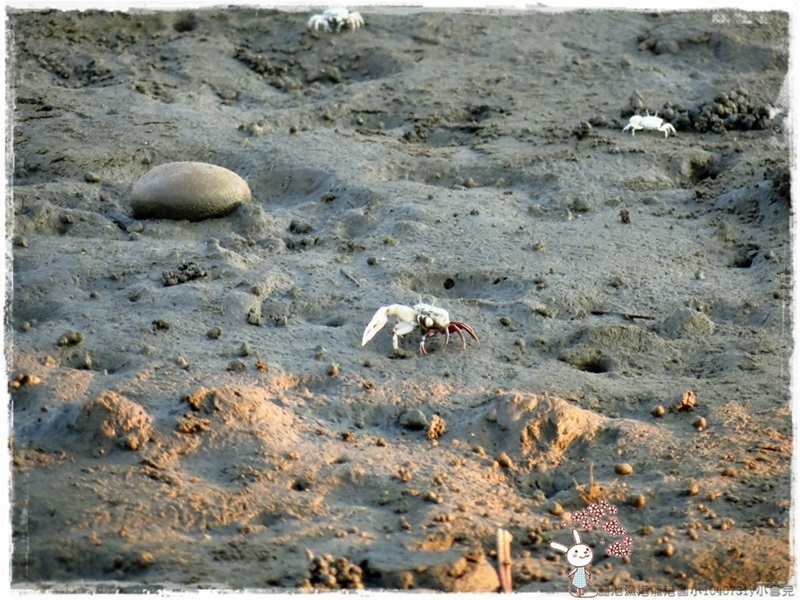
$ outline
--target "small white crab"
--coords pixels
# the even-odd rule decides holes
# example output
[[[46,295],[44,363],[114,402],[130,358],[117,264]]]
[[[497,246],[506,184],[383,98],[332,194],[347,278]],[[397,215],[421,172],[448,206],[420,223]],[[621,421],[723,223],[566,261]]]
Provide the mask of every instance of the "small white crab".
[[[364,20],[359,12],[350,12],[345,8],[329,8],[320,14],[315,14],[310,17],[307,24],[308,29],[316,31],[321,30],[327,32],[334,30],[338,33],[345,27],[354,31],[361,28],[365,25]]]
[[[413,308],[405,305],[395,304],[379,308],[365,329],[362,339],[362,346],[366,345],[387,322],[389,317],[397,317],[397,322],[392,331],[394,351],[398,351],[398,337],[408,334],[417,329],[421,329],[423,334],[420,343],[420,351],[423,355],[428,353],[425,346],[427,339],[439,334],[445,335],[445,345],[449,342],[450,334],[455,333],[460,336],[463,347],[466,348],[466,340],[463,331],[477,341],[477,337],[470,326],[462,322],[449,320],[449,313],[445,310],[426,303],[418,303]]]
[[[676,136],[676,131],[673,125],[666,122],[656,114],[652,116],[647,112],[645,116],[638,115],[634,115],[630,117],[628,125],[623,128],[623,133],[630,128],[633,136],[636,130],[657,130],[663,132],[667,139],[670,133]]]

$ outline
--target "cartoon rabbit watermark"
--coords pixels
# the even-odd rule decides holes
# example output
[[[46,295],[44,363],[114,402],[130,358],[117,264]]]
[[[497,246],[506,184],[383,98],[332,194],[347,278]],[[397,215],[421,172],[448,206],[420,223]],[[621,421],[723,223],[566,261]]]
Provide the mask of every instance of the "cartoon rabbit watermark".
[[[575,544],[569,547],[554,541],[550,541],[550,546],[554,549],[565,553],[568,564],[574,568],[568,574],[570,582],[569,592],[572,596],[580,598],[588,598],[597,596],[598,592],[590,583],[591,579],[591,573],[587,568],[592,562],[594,555],[592,548],[582,542],[579,532],[575,529],[572,530]]]
[[[588,532],[597,527],[614,541],[606,545],[606,539],[601,539],[600,543],[605,546],[605,554],[611,557],[624,558],[632,555],[633,540],[615,515],[618,511],[617,507],[607,500],[603,499],[596,503],[591,503],[572,514],[570,520],[577,526]],[[581,534],[573,527],[572,532],[575,544],[569,547],[554,541],[549,544],[555,550],[565,553],[567,562],[572,568],[568,575],[570,583],[569,592],[572,596],[580,598],[590,598],[598,595],[598,589],[590,583],[592,575],[588,568],[594,557],[594,550],[581,540]],[[564,520],[560,526],[565,527],[569,524]]]

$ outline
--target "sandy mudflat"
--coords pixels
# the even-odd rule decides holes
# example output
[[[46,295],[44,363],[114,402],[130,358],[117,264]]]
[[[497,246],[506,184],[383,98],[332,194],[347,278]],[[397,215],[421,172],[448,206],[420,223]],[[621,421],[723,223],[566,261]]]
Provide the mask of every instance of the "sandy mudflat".
[[[574,515],[591,503],[610,502],[633,544],[630,557],[613,557],[603,550],[617,539],[596,527],[582,534],[596,554],[591,568],[597,588],[655,585],[659,590],[784,583],[790,578],[792,292],[787,75],[790,15],[778,12],[521,12],[364,8],[365,29],[337,34],[306,31],[308,14],[250,8],[158,12],[9,12],[14,165],[8,214],[13,236],[13,278],[6,344],[12,387],[13,587],[43,589],[250,589],[369,588],[496,591],[495,532],[500,526],[512,533],[513,580],[517,591],[566,591],[569,565],[548,541],[570,542]],[[155,165],[188,160],[218,164],[246,178],[253,200],[225,217],[194,222],[131,218],[132,183]],[[377,308],[424,299],[472,326],[480,342],[432,337],[422,357],[417,332],[401,339],[402,353],[393,356],[388,326],[363,348],[360,335]],[[678,130],[667,139],[659,131],[621,132],[633,110],[659,110]]]

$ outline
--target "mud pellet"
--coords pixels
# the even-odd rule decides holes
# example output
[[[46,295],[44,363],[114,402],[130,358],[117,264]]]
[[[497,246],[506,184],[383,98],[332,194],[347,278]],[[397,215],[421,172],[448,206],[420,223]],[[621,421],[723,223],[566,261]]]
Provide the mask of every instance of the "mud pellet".
[[[248,312],[247,318],[247,322],[252,325],[259,326],[263,326],[263,319],[260,313],[260,309],[256,310],[255,308],[251,308]]]
[[[144,551],[139,556],[137,559],[137,566],[144,567],[149,566],[155,563],[155,558],[150,552]]]
[[[171,325],[169,322],[162,319],[156,319],[152,321],[153,332],[162,331],[168,331],[171,329]]]
[[[84,337],[82,333],[77,331],[69,331],[61,336],[57,341],[57,346],[71,346],[76,345],[83,341]]]
[[[628,475],[633,473],[633,466],[628,463],[622,463],[615,466],[615,472],[619,475]]]
[[[693,409],[697,404],[697,400],[696,395],[692,390],[688,390],[683,393],[681,400],[673,406],[673,410],[677,412],[685,411]]]
[[[643,508],[646,504],[646,497],[642,494],[634,494],[628,497],[628,504],[637,508]]]
[[[428,502],[435,503],[439,504],[443,502],[443,499],[434,491],[430,490],[424,494],[423,499]]]
[[[245,363],[241,360],[237,359],[238,360],[231,361],[226,369],[231,372],[241,372],[245,371],[247,367]]]
[[[594,208],[594,206],[588,198],[584,197],[578,197],[573,200],[569,208],[573,211],[581,213],[591,212]]]
[[[499,465],[504,468],[511,468],[515,465],[511,459],[506,452],[501,452],[495,459]]]
[[[480,456],[486,456],[486,454],[485,449],[481,446],[477,445],[473,447],[472,451]]]
[[[437,415],[433,414],[431,418],[428,428],[427,437],[435,442],[437,438],[438,438],[445,434],[447,429],[445,420]]]

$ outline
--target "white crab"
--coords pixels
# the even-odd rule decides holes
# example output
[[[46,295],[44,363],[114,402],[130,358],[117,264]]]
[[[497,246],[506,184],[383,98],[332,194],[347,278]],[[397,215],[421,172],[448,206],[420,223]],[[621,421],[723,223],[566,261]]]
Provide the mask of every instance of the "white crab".
[[[354,31],[361,28],[365,25],[363,17],[357,12],[350,12],[345,8],[328,8],[320,14],[315,14],[310,17],[307,25],[308,29],[316,31],[322,30],[328,32],[333,29],[338,33],[345,27]]]
[[[394,351],[398,351],[398,337],[405,335],[417,329],[421,329],[423,334],[420,343],[420,350],[421,354],[428,354],[425,345],[428,338],[441,334],[445,335],[445,345],[449,343],[450,333],[457,333],[460,337],[463,345],[466,349],[466,340],[463,331],[477,341],[477,337],[470,326],[462,322],[450,320],[449,313],[445,310],[426,303],[418,303],[413,308],[405,305],[395,304],[379,308],[365,329],[362,339],[362,346],[366,345],[387,322],[389,317],[397,317],[397,322],[392,331]]]
[[[651,116],[647,110],[645,116],[638,115],[634,115],[630,117],[628,125],[623,128],[623,133],[630,128],[633,136],[636,130],[657,130],[663,132],[667,139],[670,133],[676,136],[676,131],[673,125],[666,122],[656,114]]]

